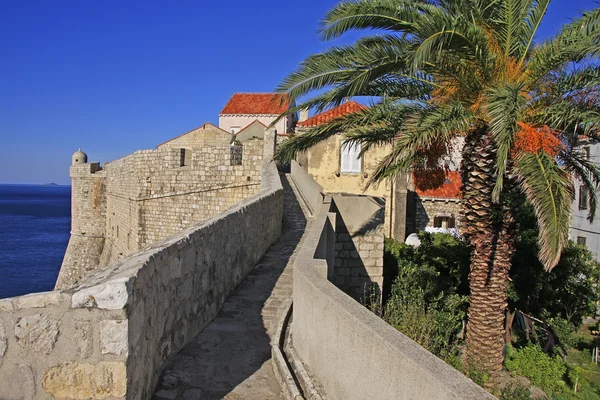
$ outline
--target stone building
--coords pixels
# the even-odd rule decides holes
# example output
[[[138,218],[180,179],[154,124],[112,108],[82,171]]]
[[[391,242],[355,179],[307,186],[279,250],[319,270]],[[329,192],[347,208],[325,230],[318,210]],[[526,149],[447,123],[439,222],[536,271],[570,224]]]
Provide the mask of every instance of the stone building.
[[[409,204],[407,216],[407,224],[412,232],[416,231],[427,230],[434,231],[438,229],[442,230],[455,229],[460,232],[461,224],[461,179],[458,171],[446,171],[443,183],[441,186],[429,188],[421,188],[417,185],[415,185],[414,191],[409,192]]]
[[[277,118],[291,106],[289,99],[284,95],[272,93],[235,93],[229,100],[219,115],[219,127],[233,135],[241,131],[257,121],[267,126],[274,122]],[[274,127],[278,135],[286,136],[295,127],[297,120],[297,115],[293,114],[280,120]]]
[[[588,220],[590,204],[590,196],[589,189],[584,186],[582,182],[575,180],[575,197],[572,203],[571,212],[572,210],[572,218],[569,231],[569,235],[570,239],[581,245],[585,245],[593,254],[596,259],[600,261],[600,219],[597,214],[593,221]],[[596,163],[600,162],[600,143],[588,137],[581,137],[578,150],[582,152],[587,159]]]
[[[86,154],[79,151],[73,155],[73,163],[70,170],[72,185],[72,225],[71,236],[56,286],[57,290],[74,286],[86,272],[112,263],[138,251],[195,223],[213,216],[229,208],[234,204],[255,194],[260,189],[261,177],[260,172],[263,153],[263,140],[253,137],[241,140],[241,146],[232,146],[232,134],[208,123],[198,128],[161,144],[155,150],[141,150],[117,160],[106,163],[101,167],[99,163],[88,163]]]

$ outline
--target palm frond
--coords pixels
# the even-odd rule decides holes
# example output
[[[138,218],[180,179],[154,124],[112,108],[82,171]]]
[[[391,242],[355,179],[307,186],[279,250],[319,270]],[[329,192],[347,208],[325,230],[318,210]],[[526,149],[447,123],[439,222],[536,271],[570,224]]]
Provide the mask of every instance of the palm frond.
[[[398,171],[409,171],[417,159],[425,154],[435,145],[448,144],[453,137],[468,130],[473,120],[473,115],[459,103],[451,103],[437,106],[424,105],[406,118],[394,142],[393,149],[378,165],[366,185],[372,185],[394,174]]]
[[[526,24],[524,32],[524,37],[529,38],[520,58],[519,65],[520,67],[523,63],[528,55],[534,39],[542,20],[546,14],[550,1],[551,0],[536,0],[531,3],[526,20]]]
[[[328,40],[336,38],[349,31],[354,30],[369,30],[374,29],[394,31],[395,32],[410,31],[414,25],[422,16],[420,11],[428,5],[413,1],[395,0],[360,0],[339,3],[327,13],[321,23],[320,33],[323,40]]]
[[[524,152],[516,157],[513,171],[523,191],[534,209],[538,221],[540,250],[538,256],[540,260],[547,270],[553,269],[559,261],[561,252],[568,240],[571,201],[573,194],[573,187],[569,175],[556,162],[554,158],[542,151],[535,154]]]
[[[581,17],[564,26],[560,33],[551,40],[541,44],[533,49],[530,61],[527,65],[526,70],[527,79],[530,84],[534,83],[541,79],[552,71],[564,69],[564,66],[569,63],[576,63],[591,57],[598,57],[600,54],[600,6],[590,11],[583,13]]]
[[[503,184],[510,152],[513,146],[515,134],[518,130],[518,123],[521,119],[521,112],[526,101],[524,97],[520,94],[522,87],[519,85],[512,85],[506,84],[489,89],[486,93],[484,108],[488,115],[490,131],[497,145],[496,177],[496,181],[494,189],[492,193],[492,201],[498,202],[503,188]]]

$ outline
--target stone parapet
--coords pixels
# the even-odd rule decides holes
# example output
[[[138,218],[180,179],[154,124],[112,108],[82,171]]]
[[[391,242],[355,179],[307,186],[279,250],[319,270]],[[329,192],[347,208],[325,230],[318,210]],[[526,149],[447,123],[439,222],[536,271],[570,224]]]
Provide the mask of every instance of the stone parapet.
[[[435,400],[458,399],[471,400],[496,399],[492,395],[440,359],[388,324],[335,286],[327,277],[332,267],[329,255],[336,245],[335,235],[331,234],[335,217],[335,204],[323,205],[316,216],[294,264],[293,294],[292,345],[299,360],[319,383],[327,399],[336,400],[389,399],[428,399]]]

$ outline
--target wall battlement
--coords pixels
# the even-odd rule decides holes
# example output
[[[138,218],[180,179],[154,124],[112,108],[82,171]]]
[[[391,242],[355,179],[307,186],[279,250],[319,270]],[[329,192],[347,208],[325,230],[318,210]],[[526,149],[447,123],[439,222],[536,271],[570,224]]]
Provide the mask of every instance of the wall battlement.
[[[72,233],[55,289],[67,289],[77,284],[86,273],[117,261],[197,222],[205,220],[227,209],[236,203],[258,193],[261,181],[261,165],[263,157],[263,140],[251,139],[244,142],[241,162],[233,164],[230,145],[231,135],[209,124],[205,125],[162,144],[152,150],[140,150],[119,159],[105,163],[102,169],[99,163],[87,163],[87,156],[74,157],[74,162],[71,168],[72,190]]]

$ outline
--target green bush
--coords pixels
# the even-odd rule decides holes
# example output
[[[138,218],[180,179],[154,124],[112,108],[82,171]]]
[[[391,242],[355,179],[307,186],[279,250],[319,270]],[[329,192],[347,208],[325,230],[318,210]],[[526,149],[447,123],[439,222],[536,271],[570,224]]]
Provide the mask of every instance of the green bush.
[[[576,329],[574,325],[570,323],[566,320],[560,317],[553,317],[555,318],[550,318],[546,321],[552,328],[558,337],[561,345],[566,348],[572,347],[576,346],[579,340],[576,334]]]
[[[459,240],[448,235],[439,235],[421,234],[422,245],[418,249],[390,240],[386,241],[387,255],[391,257],[397,268],[397,276],[392,286],[383,311],[383,318],[391,325],[408,336],[427,349],[455,366],[458,364],[458,335],[462,328],[462,322],[466,315],[467,297],[457,293],[461,282],[463,272],[459,272],[464,265],[464,258],[469,254],[465,244]]]
[[[572,393],[564,379],[566,377],[567,367],[560,357],[556,356],[552,357],[544,353],[539,346],[530,344],[519,349],[507,345],[507,352],[505,360],[505,366],[508,371],[526,377],[535,385],[541,388],[552,396],[558,396],[561,398],[572,398]]]

